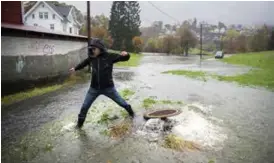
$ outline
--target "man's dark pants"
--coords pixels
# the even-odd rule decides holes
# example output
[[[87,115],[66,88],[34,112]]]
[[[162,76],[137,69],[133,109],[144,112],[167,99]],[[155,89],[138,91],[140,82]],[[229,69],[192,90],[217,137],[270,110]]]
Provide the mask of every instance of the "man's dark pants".
[[[82,123],[84,122],[88,111],[93,102],[94,102],[99,95],[104,95],[108,97],[114,101],[119,105],[125,109],[126,109],[129,114],[130,115],[132,116],[134,114],[131,107],[119,94],[115,88],[116,87],[112,87],[104,89],[100,89],[100,90],[90,87],[87,93],[83,104],[81,108],[81,110],[78,116],[78,122],[81,121]]]

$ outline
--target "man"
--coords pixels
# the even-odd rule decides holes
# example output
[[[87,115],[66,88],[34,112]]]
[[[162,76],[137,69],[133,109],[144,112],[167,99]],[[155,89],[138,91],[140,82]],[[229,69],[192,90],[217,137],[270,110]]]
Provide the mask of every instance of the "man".
[[[89,54],[88,58],[83,61],[74,68],[71,68],[70,71],[73,72],[82,69],[90,63],[91,63],[92,67],[92,78],[91,82],[90,87],[86,95],[84,102],[78,115],[77,127],[80,128],[82,127],[86,117],[88,111],[90,107],[97,97],[102,94],[108,97],[114,101],[119,105],[125,109],[132,118],[134,117],[134,113],[131,107],[118,93],[114,85],[113,78],[112,79],[113,64],[122,61],[129,61],[130,56],[126,51],[121,52],[121,55],[107,52],[105,46],[101,40],[97,39],[91,39],[91,45],[89,48]]]

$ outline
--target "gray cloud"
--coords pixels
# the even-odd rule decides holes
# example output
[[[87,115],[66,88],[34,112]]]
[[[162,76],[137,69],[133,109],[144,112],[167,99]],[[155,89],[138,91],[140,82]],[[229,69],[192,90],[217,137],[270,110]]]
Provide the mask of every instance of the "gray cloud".
[[[153,1],[153,3],[162,10],[178,20],[181,21],[189,19],[196,17],[199,21],[203,20],[212,23],[217,24],[219,20],[227,24],[242,24],[246,25],[257,24],[261,24],[265,23],[274,25],[274,2],[268,1],[239,2],[236,1],[226,2],[225,1],[221,2],[214,1],[208,2],[203,1],[199,2],[191,1],[160,1],[162,2]],[[139,1],[141,9],[141,14],[142,26],[146,26],[150,25],[152,21],[160,20],[164,22],[165,24],[168,23],[172,24],[177,22],[173,20],[160,12],[156,9],[150,4],[146,1]],[[109,17],[112,1],[90,1],[91,5],[91,15],[103,14]],[[75,5],[75,6],[84,13],[86,12],[86,1],[68,1],[64,3]]]

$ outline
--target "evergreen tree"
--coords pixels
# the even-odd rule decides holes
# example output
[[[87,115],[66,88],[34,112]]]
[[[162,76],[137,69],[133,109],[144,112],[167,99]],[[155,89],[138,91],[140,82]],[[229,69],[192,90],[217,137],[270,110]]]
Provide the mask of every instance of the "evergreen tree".
[[[124,39],[125,23],[125,10],[126,10],[124,1],[114,1],[111,8],[111,12],[109,24],[109,30],[114,42],[113,43],[113,49],[117,50],[121,50],[123,45]]]
[[[113,44],[113,48],[117,50],[124,50],[133,51],[134,49],[133,42],[132,44],[132,39],[136,36],[140,36],[141,34],[140,30],[139,29],[141,23],[139,14],[140,12],[140,7],[138,2],[132,1],[114,1],[112,5],[109,26],[109,30],[113,39],[114,43]]]
[[[273,27],[269,41],[269,50],[274,50],[274,27]]]

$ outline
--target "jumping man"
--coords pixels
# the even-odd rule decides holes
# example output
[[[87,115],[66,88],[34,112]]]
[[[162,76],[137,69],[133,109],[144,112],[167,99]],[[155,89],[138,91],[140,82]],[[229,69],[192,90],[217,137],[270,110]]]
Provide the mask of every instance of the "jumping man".
[[[79,114],[78,113],[78,118],[77,127],[80,128],[82,127],[86,117],[88,111],[90,107],[97,97],[102,94],[108,97],[114,101],[119,105],[125,109],[132,118],[135,116],[135,115],[131,107],[119,94],[116,89],[114,85],[113,78],[112,79],[113,64],[122,61],[129,61],[130,55],[124,51],[119,54],[121,55],[107,52],[105,46],[101,40],[97,39],[91,39],[91,45],[88,50],[90,50],[90,54],[87,59],[83,61],[75,67],[71,68],[70,71],[73,72],[82,69],[90,63],[91,63],[92,67],[92,78],[91,82],[90,87],[87,93]]]

